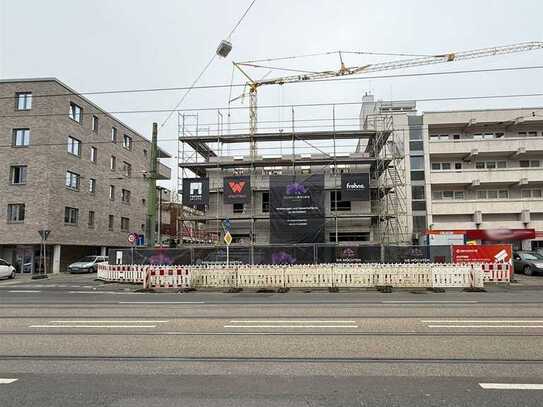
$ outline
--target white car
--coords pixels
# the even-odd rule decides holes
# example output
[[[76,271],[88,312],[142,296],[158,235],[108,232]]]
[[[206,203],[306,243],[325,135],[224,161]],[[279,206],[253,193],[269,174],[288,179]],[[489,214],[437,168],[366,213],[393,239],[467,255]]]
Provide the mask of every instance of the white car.
[[[89,273],[97,272],[97,268],[99,263],[107,262],[109,258],[106,256],[97,256],[87,256],[68,266],[68,272],[73,273],[80,273],[84,272]]]
[[[15,268],[9,263],[5,260],[4,259],[0,259],[0,278],[8,278],[13,279],[15,276]]]

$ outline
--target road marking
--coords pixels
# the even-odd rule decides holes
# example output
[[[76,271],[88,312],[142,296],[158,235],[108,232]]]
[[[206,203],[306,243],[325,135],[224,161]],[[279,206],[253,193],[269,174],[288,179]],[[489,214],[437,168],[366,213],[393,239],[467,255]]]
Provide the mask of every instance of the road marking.
[[[106,291],[101,291],[95,290],[97,291],[69,291],[70,294],[106,294],[125,295],[138,295],[143,294],[145,293],[126,292]]]
[[[38,290],[10,290],[7,292],[12,293],[39,293],[42,291]]]
[[[543,323],[543,320],[472,320],[466,319],[468,320],[423,320],[420,322],[427,323],[482,323]]]
[[[358,325],[224,325],[223,328],[358,328]]]
[[[429,325],[426,327],[431,328],[543,328],[543,325]]]
[[[128,301],[124,302],[120,301],[122,302],[118,302],[118,304],[166,304],[164,305],[171,304],[203,304],[206,302],[200,301],[174,301],[170,302],[164,301],[135,301]]]
[[[532,384],[510,383],[479,383],[480,387],[484,389],[508,390],[543,390],[543,384]]]
[[[29,328],[128,328],[156,328],[156,325],[30,325]]]
[[[380,303],[387,304],[435,304],[433,303],[440,304],[474,304],[479,302],[477,301],[383,301]]]
[[[230,320],[229,323],[349,323],[353,324],[357,321],[351,320]]]
[[[0,378],[0,384],[10,384],[18,380],[17,378]]]
[[[52,324],[65,323],[74,323],[72,324],[79,323],[166,323],[170,320],[55,320],[48,322]]]

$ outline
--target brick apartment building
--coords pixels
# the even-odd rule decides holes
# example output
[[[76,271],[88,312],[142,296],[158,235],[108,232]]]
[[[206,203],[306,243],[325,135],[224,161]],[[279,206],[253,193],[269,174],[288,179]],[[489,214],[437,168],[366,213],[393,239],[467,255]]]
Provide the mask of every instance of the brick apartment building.
[[[58,80],[53,78],[0,81],[0,133],[2,137],[0,152],[0,257],[12,262],[19,271],[34,272],[38,264],[40,239],[39,230],[51,230],[47,242],[47,270],[55,272],[65,271],[68,264],[80,257],[90,254],[105,254],[109,247],[128,247],[127,234],[131,232],[144,233],[146,225],[146,201],[149,184],[145,178],[149,169],[151,142]],[[159,163],[159,179],[169,179],[171,169]],[[168,154],[159,150],[159,158],[169,158]]]

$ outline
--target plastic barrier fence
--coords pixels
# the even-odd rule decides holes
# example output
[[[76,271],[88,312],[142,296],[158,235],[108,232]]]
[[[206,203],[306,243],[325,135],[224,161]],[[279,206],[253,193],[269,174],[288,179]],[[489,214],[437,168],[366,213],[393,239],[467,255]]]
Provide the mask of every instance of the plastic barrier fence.
[[[238,266],[226,267],[222,265],[190,266],[155,266],[99,265],[98,278],[107,281],[111,281],[144,283],[144,288],[252,288],[256,289],[303,288],[359,288],[382,287],[413,288],[481,288],[490,277],[494,279],[506,278],[508,270],[500,267],[486,269],[479,264],[471,265],[445,264],[322,264],[318,265],[294,265],[282,266],[276,265]]]

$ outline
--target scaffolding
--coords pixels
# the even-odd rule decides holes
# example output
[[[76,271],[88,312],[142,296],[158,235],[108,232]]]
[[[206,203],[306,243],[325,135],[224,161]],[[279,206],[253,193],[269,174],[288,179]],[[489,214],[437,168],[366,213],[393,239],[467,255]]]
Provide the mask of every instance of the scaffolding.
[[[289,120],[260,121],[268,126],[255,133],[243,128],[232,129],[229,113],[227,129],[225,133],[222,111],[216,111],[216,117],[202,124],[200,113],[178,112],[178,154],[177,185],[180,196],[183,186],[183,179],[195,177],[210,177],[210,206],[215,210],[204,210],[197,216],[183,218],[183,222],[200,222],[206,225],[207,232],[214,234],[218,245],[222,221],[227,218],[234,222],[248,223],[250,244],[259,244],[257,222],[269,222],[269,213],[265,214],[257,210],[256,193],[266,191],[264,177],[271,175],[322,173],[334,182],[325,186],[325,190],[335,191],[334,207],[330,206],[330,214],[325,214],[325,226],[338,244],[341,222],[367,220],[372,242],[383,244],[409,244],[407,229],[404,153],[402,135],[394,130],[394,121],[392,115],[375,115],[361,127],[359,117],[351,118],[337,117],[336,106],[330,104],[330,111],[322,117],[317,115],[305,119],[298,116],[294,107],[290,107],[290,116]],[[369,168],[370,178],[370,212],[341,214],[338,208],[337,191],[341,189],[340,180],[342,172],[357,172],[362,168]],[[251,175],[252,188],[250,211],[226,217],[222,208],[223,178],[231,175]]]

